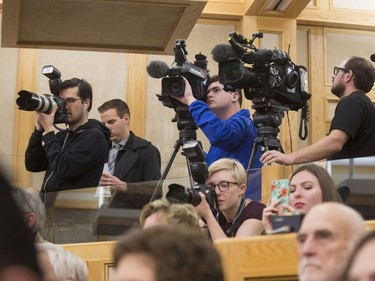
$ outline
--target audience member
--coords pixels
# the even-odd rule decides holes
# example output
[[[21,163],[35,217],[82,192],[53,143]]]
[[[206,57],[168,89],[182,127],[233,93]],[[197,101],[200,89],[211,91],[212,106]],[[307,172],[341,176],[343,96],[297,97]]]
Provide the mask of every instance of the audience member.
[[[220,84],[217,74],[210,79],[207,91],[207,102],[196,100],[193,94],[191,86],[185,78],[185,95],[181,97],[173,96],[178,100],[184,104],[189,105],[189,111],[198,127],[202,130],[210,142],[211,146],[206,156],[206,161],[209,166],[215,161],[222,158],[230,158],[237,159],[247,170],[254,141],[257,136],[257,130],[252,120],[248,109],[241,109],[242,101],[242,89],[224,90],[224,85]],[[260,157],[260,149],[257,150],[254,163],[251,168],[259,168],[263,165],[259,162]]]
[[[41,273],[37,261],[35,248],[33,238],[24,221],[22,214],[14,200],[11,192],[12,188],[9,182],[0,171],[0,257],[0,281],[37,281],[41,280]]]
[[[224,276],[220,256],[210,241],[204,238],[203,234],[185,226],[167,225],[160,225],[154,227],[129,233],[122,238],[116,245],[114,251],[115,273],[114,281],[121,281],[135,280],[142,281],[189,281],[193,280],[198,281],[224,281]]]
[[[349,263],[345,272],[343,280],[346,281],[370,281],[375,280],[375,268],[374,264],[375,256],[375,231],[371,231],[364,236],[354,250],[349,261]]]
[[[34,242],[44,242],[44,240],[40,233],[43,230],[46,216],[45,212],[45,208],[40,198],[36,189],[30,188],[13,188],[12,193],[15,201],[22,213],[27,226],[31,231],[34,238]]]
[[[291,214],[295,214],[299,213],[304,215],[314,206],[320,203],[329,201],[338,202],[342,202],[341,198],[337,191],[333,180],[327,171],[327,170],[322,167],[315,164],[308,164],[298,167],[292,174],[289,181],[289,205],[278,206],[280,202],[276,201],[269,204],[263,211],[263,215],[262,222],[267,232],[272,230],[271,217],[275,215],[281,215],[284,208]]]
[[[354,249],[356,244],[366,232],[365,226],[362,217],[352,208],[336,202],[324,202],[313,207],[306,215],[303,221],[297,237],[299,244],[299,281],[340,281],[349,258],[350,254]]]
[[[220,238],[231,237],[241,237],[245,236],[258,235],[262,233],[264,229],[261,221],[264,205],[259,202],[244,198],[246,187],[247,179],[245,170],[242,164],[236,160],[227,158],[223,158],[216,161],[210,165],[208,170],[209,174],[206,184],[212,188],[216,193],[217,199],[217,203],[213,212],[207,202],[204,194],[200,191],[201,203],[196,207],[198,212],[207,225],[210,236],[214,241]]]
[[[65,281],[69,280],[74,281],[87,281],[88,277],[88,269],[85,263],[81,258],[70,252],[55,244],[49,243],[36,243],[38,254],[38,258],[39,262],[42,272],[43,276],[43,280],[48,281]]]
[[[36,118],[35,129],[30,138],[25,157],[25,162],[27,170],[33,172],[37,172],[46,171],[40,194],[44,196],[46,192],[98,186],[99,180],[101,176],[107,155],[107,140],[110,134],[109,130],[98,121],[87,118],[92,105],[92,89],[90,84],[85,80],[74,78],[63,82],[60,97],[64,99],[67,116],[66,124],[69,128],[60,131],[55,134],[54,119],[58,107],[54,107],[51,113],[47,114],[37,111],[35,112]]]
[[[371,62],[361,57],[352,57],[343,61],[339,67],[334,67],[331,92],[340,99],[335,110],[335,114],[332,120],[329,134],[325,137],[313,144],[290,154],[284,154],[278,151],[272,150],[266,151],[261,157],[262,163],[270,163],[274,162],[287,165],[307,163],[327,158],[334,159],[339,159],[369,156],[375,155],[375,124],[375,109],[371,99],[365,95],[372,89],[375,79],[375,69]]]
[[[192,205],[188,204],[174,204],[162,199],[158,199],[144,206],[141,212],[140,217],[140,224],[142,228],[147,228],[156,225],[164,224],[181,225],[185,225],[191,228],[200,229],[199,220],[199,216],[197,211]]]
[[[137,185],[139,184],[129,185],[127,183],[135,183],[159,180],[161,176],[161,159],[159,150],[148,141],[136,136],[133,132],[129,130],[130,116],[130,110],[127,104],[123,101],[119,99],[112,99],[101,105],[98,109],[102,123],[111,130],[111,134],[110,138],[112,142],[108,157],[108,172],[104,171],[101,177],[99,185],[104,186],[114,186],[123,192],[127,192],[127,200],[130,206],[134,203],[137,207],[141,207],[149,202],[156,186],[153,184]]]

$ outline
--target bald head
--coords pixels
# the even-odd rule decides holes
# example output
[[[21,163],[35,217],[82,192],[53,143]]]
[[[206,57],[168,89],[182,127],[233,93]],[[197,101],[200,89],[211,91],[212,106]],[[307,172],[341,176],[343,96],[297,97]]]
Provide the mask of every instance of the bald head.
[[[358,212],[351,208],[342,204],[334,202],[325,202],[315,206],[308,212],[303,221],[298,235],[299,247],[299,281],[307,281],[311,280],[318,281],[334,281],[339,280],[351,253],[355,245],[366,232],[365,226],[362,218]]]

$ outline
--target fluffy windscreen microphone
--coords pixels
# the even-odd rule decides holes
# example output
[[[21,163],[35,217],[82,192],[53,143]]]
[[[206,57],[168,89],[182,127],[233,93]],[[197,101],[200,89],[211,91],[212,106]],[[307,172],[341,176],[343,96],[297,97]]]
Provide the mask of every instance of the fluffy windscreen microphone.
[[[169,67],[165,62],[159,61],[151,61],[147,67],[147,74],[153,78],[162,78],[168,75],[169,71]]]
[[[229,59],[230,58],[238,58],[237,54],[236,54],[231,45],[227,44],[217,44],[211,51],[211,52],[213,60],[219,63],[223,62]]]
[[[370,57],[371,61],[375,62],[375,54],[372,54]]]

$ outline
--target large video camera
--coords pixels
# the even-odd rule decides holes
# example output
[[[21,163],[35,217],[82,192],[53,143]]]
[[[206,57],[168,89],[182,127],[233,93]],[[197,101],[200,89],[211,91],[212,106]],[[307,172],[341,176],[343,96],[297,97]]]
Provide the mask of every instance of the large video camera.
[[[185,188],[184,186],[177,184],[172,184],[168,186],[169,190],[166,195],[167,201],[174,203],[188,203],[197,206],[202,201],[198,192],[202,192],[205,196],[207,201],[211,208],[213,208],[217,200],[215,190],[209,187],[204,184],[208,177],[208,170],[207,163],[203,161],[205,161],[205,156],[200,143],[196,140],[192,140],[185,143],[182,148],[184,154],[187,158],[189,163],[189,168],[194,181],[196,184],[191,188]]]
[[[26,90],[22,90],[18,92],[19,96],[16,101],[19,110],[30,111],[39,111],[47,114],[51,113],[54,106],[58,106],[54,119],[54,124],[67,122],[67,118],[66,103],[64,99],[60,98],[61,87],[62,83],[60,71],[52,65],[48,65],[43,67],[42,74],[49,78],[49,84],[50,90],[53,95],[38,95],[32,92]]]
[[[231,87],[235,89],[240,88],[244,90],[245,97],[255,103],[269,102],[274,105],[286,110],[297,110],[305,106],[311,95],[308,92],[308,82],[307,71],[305,67],[293,63],[286,52],[275,49],[271,50],[267,49],[258,49],[253,45],[254,39],[263,37],[263,33],[255,33],[250,40],[235,32],[231,32],[229,41],[230,45],[218,45],[212,51],[214,60],[219,61],[219,81],[227,87]],[[247,68],[244,64],[253,65]]]
[[[175,58],[174,62],[175,64],[170,67],[165,63],[161,61],[151,61],[147,67],[147,71],[150,76],[154,78],[162,78],[162,88],[161,95],[157,95],[158,99],[167,107],[174,108],[184,105],[171,96],[184,96],[185,82],[181,76],[185,77],[191,85],[193,94],[196,99],[206,101],[206,90],[209,77],[207,66],[207,57],[200,53],[195,55],[195,62],[193,63],[187,61],[187,54],[185,40],[180,39],[176,41],[176,45],[174,49],[174,54]]]

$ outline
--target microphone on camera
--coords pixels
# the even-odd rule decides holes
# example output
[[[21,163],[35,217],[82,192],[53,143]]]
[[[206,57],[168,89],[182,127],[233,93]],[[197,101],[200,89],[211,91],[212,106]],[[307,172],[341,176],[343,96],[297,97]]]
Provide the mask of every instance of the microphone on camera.
[[[371,61],[375,62],[375,54],[372,54],[370,57]]]
[[[162,78],[168,75],[169,71],[169,67],[165,62],[159,61],[151,61],[147,67],[147,74],[153,78],[158,78],[156,79]]]
[[[231,45],[227,44],[217,44],[211,51],[211,52],[213,60],[219,63],[223,62],[229,59],[230,58],[234,59],[238,58],[238,57]]]

